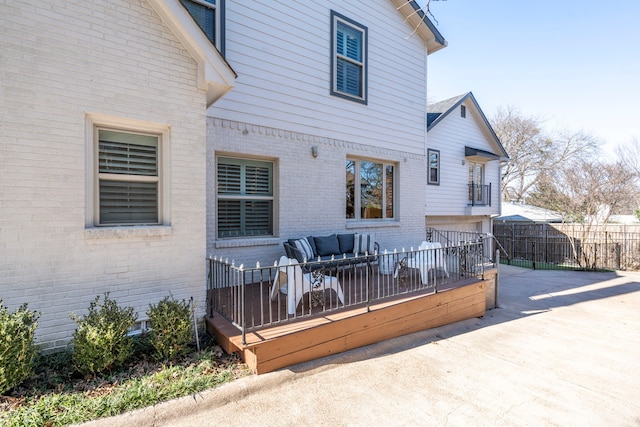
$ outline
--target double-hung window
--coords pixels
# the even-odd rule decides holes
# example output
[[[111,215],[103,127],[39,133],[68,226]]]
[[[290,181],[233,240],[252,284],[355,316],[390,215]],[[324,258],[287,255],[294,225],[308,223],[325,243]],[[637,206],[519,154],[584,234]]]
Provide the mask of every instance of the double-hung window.
[[[95,200],[95,209],[94,224],[103,226],[126,225],[155,225],[161,223],[161,208],[162,183],[160,177],[161,135],[127,132],[118,130],[97,128],[97,196]]]
[[[332,81],[331,94],[367,104],[367,27],[359,24],[352,20],[332,11],[331,16],[332,42],[332,68],[331,77]]]
[[[363,159],[346,159],[346,218],[358,220],[381,219],[395,219],[396,193],[396,178],[397,168],[395,164]]]
[[[183,5],[198,24],[207,37],[217,48],[223,55],[225,50],[224,29],[225,24],[224,15],[224,0],[180,0]]]
[[[229,157],[217,157],[217,232],[218,238],[227,238],[261,236],[273,236],[274,218],[274,193],[273,189],[274,166],[273,162]]]

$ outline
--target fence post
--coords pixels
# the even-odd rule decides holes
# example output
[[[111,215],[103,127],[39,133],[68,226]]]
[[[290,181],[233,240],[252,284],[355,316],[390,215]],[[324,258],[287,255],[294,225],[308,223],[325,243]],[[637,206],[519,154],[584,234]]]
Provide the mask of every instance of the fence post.
[[[497,272],[495,276],[494,293],[494,307],[499,309],[498,298],[499,276],[500,268],[500,254],[499,250],[496,250]]]
[[[532,264],[534,270],[536,269],[536,265],[535,248],[535,243],[534,240],[531,244],[532,246],[532,250],[531,254]]]

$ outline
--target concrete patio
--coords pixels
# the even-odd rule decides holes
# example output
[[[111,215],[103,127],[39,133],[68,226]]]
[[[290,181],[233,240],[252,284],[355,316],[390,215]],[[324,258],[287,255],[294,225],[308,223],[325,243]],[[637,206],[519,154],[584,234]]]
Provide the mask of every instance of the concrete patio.
[[[499,309],[491,310],[483,317],[409,335],[262,375],[247,377],[213,390],[90,424],[96,426],[133,426],[254,425],[269,426],[292,425],[453,425],[510,426],[541,425],[640,426],[640,273],[595,273],[556,271],[536,271],[500,266]]]

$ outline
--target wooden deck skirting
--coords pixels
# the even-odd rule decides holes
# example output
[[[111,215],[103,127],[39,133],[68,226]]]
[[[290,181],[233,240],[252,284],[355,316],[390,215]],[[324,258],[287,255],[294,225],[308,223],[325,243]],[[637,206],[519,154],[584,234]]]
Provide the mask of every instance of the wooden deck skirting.
[[[368,312],[365,306],[304,318],[297,321],[246,333],[247,344],[243,345],[240,331],[220,315],[206,318],[207,331],[216,337],[219,344],[228,353],[237,352],[255,373],[262,374],[299,363],[342,352],[392,338],[485,315],[486,306],[487,280],[467,279],[456,287],[434,293],[419,293],[372,304]]]

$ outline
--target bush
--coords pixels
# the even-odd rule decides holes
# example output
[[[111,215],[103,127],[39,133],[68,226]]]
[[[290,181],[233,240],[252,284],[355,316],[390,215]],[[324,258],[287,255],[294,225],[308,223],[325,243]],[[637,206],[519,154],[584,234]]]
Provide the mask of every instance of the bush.
[[[0,394],[13,388],[32,375],[37,351],[34,341],[34,337],[37,326],[38,313],[28,310],[27,304],[23,304],[13,313],[9,313],[8,308],[4,306],[0,299]]]
[[[99,304],[100,296],[90,303],[88,315],[80,318],[72,312],[70,316],[78,325],[72,339],[73,363],[76,370],[84,374],[94,374],[112,370],[122,366],[133,353],[133,339],[127,333],[136,320],[137,316],[132,307],[120,308],[115,301],[109,298],[109,294],[105,292],[103,304]]]
[[[155,351],[155,357],[160,360],[166,360],[175,358],[184,354],[189,350],[188,346],[191,342],[193,333],[193,325],[191,321],[192,310],[189,304],[185,300],[177,301],[171,297],[166,297],[156,305],[150,305],[147,314],[151,323],[150,342]]]

